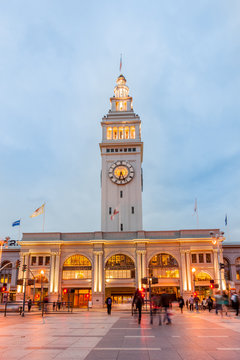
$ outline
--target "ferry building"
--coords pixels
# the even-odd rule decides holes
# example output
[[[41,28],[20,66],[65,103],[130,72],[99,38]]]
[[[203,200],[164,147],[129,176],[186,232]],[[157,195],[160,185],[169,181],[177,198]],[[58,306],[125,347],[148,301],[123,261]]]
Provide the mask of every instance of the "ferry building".
[[[142,191],[143,177],[142,173],[143,145],[141,134],[141,118],[133,111],[133,101],[124,76],[120,75],[117,80],[113,95],[110,99],[111,107],[107,115],[103,117],[101,122],[102,132],[102,140],[100,144],[100,151],[102,164],[101,177],[101,231],[82,233],[24,233],[21,243],[20,257],[21,265],[26,265],[27,270],[23,273],[21,266],[19,270],[18,278],[35,278],[35,286],[29,284],[26,288],[27,295],[36,300],[40,299],[42,289],[44,296],[48,296],[50,301],[62,300],[66,302],[69,296],[75,307],[85,307],[89,299],[94,307],[100,307],[104,305],[106,297],[111,296],[114,303],[130,303],[136,288],[143,288],[142,279],[146,277],[150,278],[155,277],[159,282],[153,285],[153,293],[160,293],[165,290],[177,298],[180,294],[187,298],[196,290],[199,295],[206,296],[209,292],[211,279],[221,288],[225,290],[224,270],[219,269],[219,263],[223,263],[222,248],[223,237],[217,229],[182,230],[164,231],[144,231],[142,227]],[[18,299],[23,296],[23,286],[18,285]]]

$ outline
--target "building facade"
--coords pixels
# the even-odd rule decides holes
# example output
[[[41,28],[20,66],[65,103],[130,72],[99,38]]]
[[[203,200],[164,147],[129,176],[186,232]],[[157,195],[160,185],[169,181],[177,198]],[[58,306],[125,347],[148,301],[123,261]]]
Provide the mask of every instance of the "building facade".
[[[114,90],[114,96],[110,98],[111,108],[109,112],[102,120],[102,140],[100,147],[102,162],[101,185],[101,231],[84,233],[24,233],[21,243],[20,259],[21,263],[18,278],[26,280],[26,287],[20,284],[17,289],[18,299],[22,299],[24,290],[28,296],[38,301],[46,295],[52,301],[61,300],[65,301],[69,299],[77,307],[85,307],[90,300],[93,307],[103,307],[106,297],[111,296],[114,303],[130,303],[136,288],[144,287],[142,279],[146,277],[150,278],[155,277],[159,282],[153,285],[153,293],[161,293],[164,289],[175,298],[181,294],[186,298],[196,290],[200,296],[207,296],[210,291],[210,279],[214,281],[220,288],[225,289],[224,270],[219,268],[219,263],[223,262],[222,246],[223,236],[214,246],[210,233],[220,234],[218,229],[183,230],[175,231],[142,231],[142,172],[143,144],[141,140],[141,120],[133,111],[132,101],[124,76],[120,75],[117,80],[117,84]],[[34,280],[34,285],[28,284],[28,279]],[[23,270],[25,264],[26,271]]]

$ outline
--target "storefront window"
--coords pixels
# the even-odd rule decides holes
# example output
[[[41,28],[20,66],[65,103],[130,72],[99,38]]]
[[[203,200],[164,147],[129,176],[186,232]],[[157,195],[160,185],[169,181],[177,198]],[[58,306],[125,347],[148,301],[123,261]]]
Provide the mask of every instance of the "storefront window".
[[[195,280],[198,281],[209,281],[211,280],[211,276],[208,274],[204,272],[200,272],[195,276]]]
[[[238,257],[235,262],[236,268],[236,280],[240,280],[240,257]]]

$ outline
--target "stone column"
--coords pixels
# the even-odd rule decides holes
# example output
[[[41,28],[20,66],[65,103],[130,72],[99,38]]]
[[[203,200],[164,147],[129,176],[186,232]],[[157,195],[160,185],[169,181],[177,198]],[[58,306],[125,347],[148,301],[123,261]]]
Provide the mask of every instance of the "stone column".
[[[214,259],[214,269],[215,279],[219,285],[220,287],[219,281],[220,283],[219,275],[219,271],[218,256],[218,251],[217,249],[213,249]]]
[[[59,288],[59,280],[60,264],[60,253],[56,253],[55,269],[55,273],[54,276],[55,274],[54,285],[54,292],[58,293],[60,289]]]
[[[192,291],[192,273],[190,263],[190,251],[188,251],[190,250],[186,251],[186,256],[187,272],[188,286],[188,290],[191,291]]]
[[[142,253],[142,277],[146,277],[147,276],[146,273],[147,275],[146,266],[146,250],[143,250]]]
[[[95,294],[98,290],[98,253],[96,252],[94,252],[94,286],[93,286]]]
[[[182,287],[183,291],[187,291],[187,279],[186,268],[186,264],[185,251],[181,251],[181,273],[182,283]]]
[[[55,271],[54,273],[55,265],[55,254],[51,253],[50,268],[50,274],[49,278],[50,288],[50,293],[53,293],[54,291],[54,283]]]
[[[98,280],[99,278],[98,283],[98,291],[101,292],[102,292],[102,287],[103,289],[102,283],[103,275],[102,277],[103,273],[103,269],[102,262],[103,251],[99,251],[98,256],[99,256],[98,267],[98,276],[99,274]]]
[[[141,259],[141,251],[137,251],[137,286],[140,290],[141,286],[141,276],[142,272]]]

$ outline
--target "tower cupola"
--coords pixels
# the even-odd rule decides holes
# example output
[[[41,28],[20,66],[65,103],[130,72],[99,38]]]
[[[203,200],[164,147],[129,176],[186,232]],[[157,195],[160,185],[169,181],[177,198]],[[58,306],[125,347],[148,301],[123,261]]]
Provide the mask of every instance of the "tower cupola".
[[[114,89],[114,95],[111,99],[110,97],[111,107],[111,111],[115,112],[116,111],[132,111],[132,97],[129,96],[129,89],[127,85],[126,86],[126,81],[125,77],[121,74],[117,79],[116,84],[117,82],[117,84]]]

